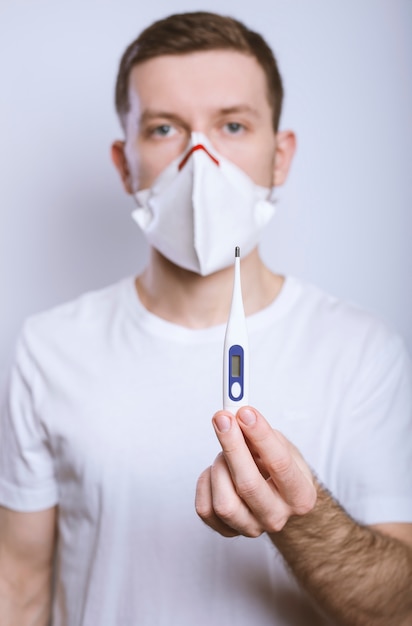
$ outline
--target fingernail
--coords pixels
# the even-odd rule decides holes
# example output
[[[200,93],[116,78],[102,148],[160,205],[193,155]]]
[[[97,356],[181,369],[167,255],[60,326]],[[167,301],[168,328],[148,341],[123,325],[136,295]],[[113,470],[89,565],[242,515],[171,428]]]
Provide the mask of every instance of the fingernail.
[[[255,423],[256,421],[256,415],[254,411],[248,408],[242,408],[238,411],[237,415],[242,422],[246,425],[251,425]]]
[[[222,433],[229,431],[229,430],[231,426],[231,421],[229,417],[225,415],[219,415],[214,417],[214,423],[218,431]]]

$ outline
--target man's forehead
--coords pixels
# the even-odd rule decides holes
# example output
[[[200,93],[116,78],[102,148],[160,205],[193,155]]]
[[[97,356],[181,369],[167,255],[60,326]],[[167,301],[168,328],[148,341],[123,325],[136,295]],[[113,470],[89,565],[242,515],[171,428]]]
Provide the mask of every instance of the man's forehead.
[[[220,69],[225,63],[231,65],[235,64],[244,66],[253,65],[259,67],[257,60],[252,54],[231,48],[226,49],[218,49],[191,51],[186,53],[166,54],[161,54],[139,62],[132,68],[132,72],[137,68],[150,67],[151,72],[155,66],[161,67],[162,66],[169,69],[174,66],[177,68],[184,64],[189,64],[202,65],[203,68],[208,67],[211,69]]]
[[[254,57],[234,50],[212,50],[179,55],[164,55],[138,63],[131,71],[129,81],[129,93],[130,103],[137,98],[141,103],[142,108],[155,109],[175,101],[177,105],[189,97],[194,101],[221,107],[248,106],[255,108],[258,99],[263,95],[262,90],[266,91],[266,80],[262,69]]]

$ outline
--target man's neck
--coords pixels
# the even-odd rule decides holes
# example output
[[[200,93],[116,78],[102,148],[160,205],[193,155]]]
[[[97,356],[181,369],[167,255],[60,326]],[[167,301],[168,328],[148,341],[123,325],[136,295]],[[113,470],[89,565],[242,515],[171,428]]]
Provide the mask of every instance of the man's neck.
[[[203,277],[174,265],[152,248],[148,266],[136,280],[136,287],[140,300],[147,310],[168,321],[190,328],[205,328],[226,322],[229,314],[233,284],[233,267],[222,270],[209,276]],[[246,315],[250,315],[266,307],[276,298],[282,287],[284,280],[281,276],[273,274],[263,263],[256,248],[248,256],[241,260],[241,275],[244,306]]]

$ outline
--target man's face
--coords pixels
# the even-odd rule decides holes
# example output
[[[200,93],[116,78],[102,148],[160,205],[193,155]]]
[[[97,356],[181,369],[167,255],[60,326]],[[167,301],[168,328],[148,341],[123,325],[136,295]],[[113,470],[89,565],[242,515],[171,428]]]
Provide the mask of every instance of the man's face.
[[[120,155],[115,156],[115,144],[113,157],[129,193],[150,187],[157,176],[176,158],[184,152],[192,131],[202,132],[219,153],[238,166],[259,185],[270,187],[276,182],[275,159],[278,144],[272,121],[272,110],[268,102],[266,78],[262,69],[255,58],[235,51],[215,50],[177,56],[167,55],[148,60],[134,67],[130,75],[129,88],[130,109],[125,121],[126,139],[124,143],[116,142],[123,159],[123,173]]]

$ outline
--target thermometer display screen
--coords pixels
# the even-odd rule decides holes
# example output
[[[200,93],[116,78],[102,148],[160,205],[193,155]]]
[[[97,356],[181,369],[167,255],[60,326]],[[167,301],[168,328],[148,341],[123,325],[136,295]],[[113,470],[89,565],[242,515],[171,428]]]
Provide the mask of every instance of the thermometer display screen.
[[[236,378],[240,377],[241,357],[238,355],[232,355],[231,360],[231,371],[232,377],[236,377]]]

